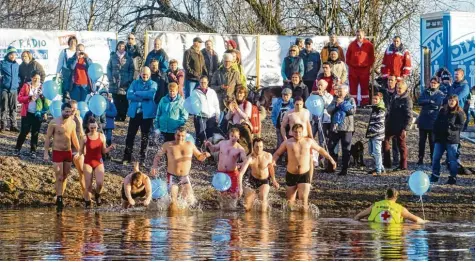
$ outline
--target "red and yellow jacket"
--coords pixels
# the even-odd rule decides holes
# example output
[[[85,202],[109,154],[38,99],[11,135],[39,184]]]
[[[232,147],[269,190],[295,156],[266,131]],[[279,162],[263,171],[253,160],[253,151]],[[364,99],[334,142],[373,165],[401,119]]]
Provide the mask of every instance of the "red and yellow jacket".
[[[386,78],[390,75],[395,75],[399,81],[402,77],[409,76],[411,72],[411,59],[409,51],[402,44],[398,47],[395,47],[394,44],[391,44],[386,51],[382,62],[381,69],[382,77]]]

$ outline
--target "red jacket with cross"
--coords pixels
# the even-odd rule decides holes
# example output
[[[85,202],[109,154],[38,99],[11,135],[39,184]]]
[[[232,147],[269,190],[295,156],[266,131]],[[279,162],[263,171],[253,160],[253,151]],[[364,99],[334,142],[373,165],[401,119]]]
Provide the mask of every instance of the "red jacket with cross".
[[[401,44],[398,48],[392,43],[387,49],[385,53],[381,67],[381,73],[383,78],[387,78],[390,74],[396,76],[399,81],[404,77],[409,76],[411,72],[411,59],[409,51]]]

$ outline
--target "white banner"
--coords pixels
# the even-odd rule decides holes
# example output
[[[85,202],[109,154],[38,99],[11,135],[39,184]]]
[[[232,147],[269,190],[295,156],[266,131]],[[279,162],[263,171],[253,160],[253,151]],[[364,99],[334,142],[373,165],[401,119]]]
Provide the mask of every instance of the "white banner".
[[[247,35],[223,35],[217,34],[176,32],[148,31],[146,39],[148,39],[146,56],[152,50],[153,50],[155,37],[159,37],[162,41],[162,47],[165,51],[170,59],[175,59],[179,62],[179,67],[182,68],[183,55],[185,51],[191,47],[193,43],[193,38],[199,37],[204,41],[211,40],[213,43],[214,49],[218,55],[219,60],[221,63],[225,48],[225,41],[232,40],[236,42],[241,53],[242,62],[246,75],[256,75],[256,56],[257,36]],[[203,43],[202,48],[206,47]]]
[[[259,55],[260,59],[259,63],[260,67],[260,84],[263,86],[279,86],[283,85],[283,80],[281,76],[281,65],[284,59],[288,54],[289,47],[294,44],[297,37],[294,36],[259,35],[260,43],[260,53]],[[313,48],[320,53],[322,49],[329,41],[329,37],[325,36],[314,36],[309,38],[313,39]],[[344,50],[345,55],[348,46],[356,37],[338,37],[339,44]],[[308,37],[299,36],[299,38],[304,39]]]
[[[18,58],[18,63],[22,62],[20,57],[22,52],[27,50],[31,52],[33,56],[43,67],[47,75],[55,75],[57,68],[59,55],[62,50],[68,47],[67,41],[70,36],[76,36],[79,43],[85,44],[85,53],[87,53],[94,63],[102,64],[104,72],[106,72],[111,50],[114,51],[116,47],[116,32],[103,32],[81,31],[50,31],[34,30],[12,29],[0,29],[0,59],[4,58],[6,49],[10,46],[17,48]]]

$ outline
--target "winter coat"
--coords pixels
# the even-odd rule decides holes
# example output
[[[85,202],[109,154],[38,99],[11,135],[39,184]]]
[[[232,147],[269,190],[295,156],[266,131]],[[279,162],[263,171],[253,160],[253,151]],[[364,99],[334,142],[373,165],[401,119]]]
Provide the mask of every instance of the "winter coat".
[[[345,116],[344,120],[342,124],[337,126],[337,129],[334,131],[353,132],[354,132],[354,115],[356,111],[356,107],[354,98],[353,98],[349,95],[348,95],[344,98],[344,102],[346,102],[353,106],[352,107],[351,109],[345,112]],[[334,122],[334,115],[338,113],[340,111],[338,106],[337,105],[337,97],[334,97],[333,101],[329,105],[327,108],[328,113],[331,115],[332,120],[331,124],[338,124]]]
[[[338,57],[341,61],[345,62],[346,61],[346,57],[343,51],[342,46],[341,48],[337,42],[336,45],[334,45],[328,42],[323,48],[321,52],[321,59],[322,63],[323,63],[329,60],[330,52],[331,49],[333,48],[337,48],[338,50]]]
[[[411,70],[411,60],[410,53],[402,43],[398,48],[392,43],[385,52],[381,67],[381,73],[383,78],[388,78],[389,74],[397,77],[397,79],[402,79],[402,77],[410,76]]]
[[[439,111],[443,103],[444,97],[445,97],[443,93],[437,89],[432,91],[431,89],[427,89],[418,97],[418,103],[421,107],[421,111],[418,118],[418,128],[424,130],[432,130]]]
[[[211,79],[214,73],[214,72],[218,70],[219,62],[218,56],[214,49],[212,52],[208,52],[206,48],[205,48],[201,50],[201,51],[204,58],[206,69],[207,69],[208,77]]]
[[[58,59],[57,69],[56,71],[57,73],[61,73],[61,77],[63,82],[63,86],[69,88],[70,85],[69,81],[70,81],[72,77],[71,73],[72,73],[68,66],[68,60],[76,53],[75,51],[71,51],[67,48],[66,48],[61,51],[61,52]],[[68,53],[73,54],[69,57],[68,58]]]
[[[284,58],[282,65],[281,71],[281,75],[283,79],[283,81],[290,80],[293,73],[297,72],[301,75],[301,79],[303,77],[304,73],[304,66],[303,59],[298,56],[294,57],[288,56]]]
[[[172,102],[169,95],[167,95],[160,100],[157,111],[155,122],[155,129],[159,129],[162,133],[175,133],[178,128],[185,125],[187,121],[189,113],[184,109],[184,100],[182,96],[178,94]]]
[[[201,90],[200,86],[197,86],[192,92],[190,96],[194,96],[198,98],[199,99],[202,106],[200,114],[200,116],[205,118],[218,117],[221,113],[219,105],[219,101],[217,95],[217,94],[214,89],[207,88],[207,92],[205,93]]]
[[[109,92],[113,94],[126,94],[127,89],[133,80],[134,73],[135,69],[133,59],[126,53],[121,59],[116,52],[113,52],[110,57],[107,67],[107,74],[109,82]]]
[[[128,109],[127,114],[130,118],[135,118],[137,111],[140,107],[143,114],[143,119],[148,119],[155,118],[157,110],[157,107],[154,101],[154,97],[157,90],[157,84],[150,79],[144,82],[141,78],[133,81],[127,91],[127,98],[129,101],[129,105]]]
[[[141,57],[141,55],[139,47],[136,45],[130,45],[129,43],[127,44],[126,45],[126,51],[129,57],[132,57],[130,58],[135,59],[137,57]]]
[[[1,76],[0,90],[17,91],[19,87],[20,82],[19,73],[19,64],[15,61],[10,61],[6,55],[4,60],[0,62],[0,78]]]
[[[460,133],[463,128],[465,121],[465,113],[461,110],[452,112],[448,110],[448,106],[446,105],[441,108],[435,121],[433,131],[434,137],[436,143],[449,144],[459,144],[460,140]]]
[[[331,72],[336,76],[340,83],[346,83],[347,81],[348,76],[347,67],[345,63],[339,60],[331,61],[333,60],[329,60],[326,62],[329,62],[331,67]],[[323,73],[323,69],[321,68],[319,72],[319,74]]]
[[[283,108],[283,100],[282,98],[278,98],[273,105],[271,114],[271,118],[272,122],[275,127],[278,127],[278,120],[281,120],[282,122],[282,119],[284,116],[280,119],[278,119],[280,115],[280,113]],[[294,109],[294,102],[293,98],[291,98],[288,103],[285,109],[286,109],[286,112],[292,109]]]
[[[169,59],[167,54],[162,47],[159,51],[155,50],[150,51],[146,58],[145,64],[143,65],[148,66],[150,66],[150,63],[152,60],[153,59],[157,60],[159,65],[159,69],[161,73],[165,73],[169,67]]]
[[[157,90],[154,97],[154,102],[158,105],[162,97],[164,97],[167,93],[168,95],[168,84],[165,78],[164,79],[165,73],[163,75],[159,70],[155,72],[151,72],[151,78],[149,78],[157,84]]]
[[[461,107],[465,107],[464,106],[468,97],[470,93],[470,88],[468,83],[464,78],[463,80],[459,82],[455,81],[452,85],[448,91],[448,93],[447,98],[448,98],[452,95],[457,95],[458,97],[458,103]],[[443,102],[446,104],[447,102],[448,101]]]
[[[383,99],[386,109],[387,113],[387,115],[390,110],[391,104],[395,96],[396,92],[395,90],[393,93],[389,92],[387,88],[383,87],[384,88],[380,88],[379,91],[380,92],[383,94]]]
[[[317,78],[318,72],[321,67],[321,58],[319,52],[313,49],[309,52],[305,49],[302,49],[300,53],[300,57],[301,57],[303,61],[304,69],[303,81],[313,81]]]
[[[215,90],[218,96],[222,98],[226,96],[233,96],[235,91],[235,87],[240,83],[240,75],[238,71],[232,68],[227,69],[224,67],[220,67],[214,74],[211,81],[210,86],[213,90]],[[222,87],[222,85],[229,86],[225,91]]]
[[[44,83],[46,75],[44,70],[41,64],[39,63],[34,59],[32,59],[28,64],[24,63],[24,62],[20,64],[19,68],[20,86],[22,88],[24,83],[31,82],[32,72],[37,70],[40,74],[40,83]]]
[[[409,131],[412,123],[412,111],[413,105],[412,100],[409,95],[409,89],[401,96],[396,94],[390,106],[388,115],[386,119],[386,123],[385,130],[387,134],[394,135],[398,135],[403,130]]]
[[[323,99],[324,103],[324,109],[323,113],[320,118],[317,116],[312,115],[313,121],[317,121],[319,118],[321,121],[321,123],[331,123],[331,117],[327,109],[327,108],[332,102],[334,98],[331,94],[326,91],[321,97]]]
[[[74,82],[74,78],[77,62],[78,64],[78,58],[76,54],[70,58],[68,59],[67,64],[68,68],[71,72],[70,79],[71,82],[70,83],[69,89],[70,91]],[[88,57],[84,57],[85,61],[85,65],[86,73],[87,74],[89,66],[90,65],[92,64],[92,60]],[[91,90],[92,84],[90,79],[88,75],[88,82],[89,90]]]
[[[18,102],[22,104],[21,111],[21,117],[23,117],[27,116],[28,111],[28,107],[31,100],[30,96],[31,82],[26,82],[21,88],[17,98]],[[52,102],[48,100],[42,95],[42,86],[39,87],[40,94],[39,98],[36,101],[36,110],[35,115],[36,115],[40,118],[42,118],[45,113],[49,110],[49,104]]]
[[[318,74],[317,78],[313,85],[312,90],[313,91],[317,91],[318,89],[318,83],[321,79],[325,80],[328,84],[326,89],[329,94],[334,95],[334,83],[337,83],[339,79],[338,78],[335,74],[331,72],[331,76],[327,77],[323,75],[325,74],[323,73]]]
[[[386,111],[384,103],[382,99],[377,105],[372,105],[372,110],[370,115],[368,127],[367,126],[366,138],[379,140],[383,141],[385,137],[385,121]]]
[[[299,96],[302,97],[303,101],[307,101],[306,100],[309,96],[309,90],[307,86],[301,81],[302,82],[299,82],[297,86],[295,86],[291,83],[288,83],[283,86],[283,90],[285,88],[290,88],[292,91],[292,97],[294,98]]]
[[[362,44],[360,47],[357,40],[352,41],[348,47],[346,55],[346,62],[349,67],[349,72],[354,68],[366,68],[370,69],[375,61],[374,51],[374,47],[372,43],[366,39],[364,39]]]
[[[117,115],[117,110],[115,104],[108,99],[107,100],[107,106],[105,114],[106,114],[106,124],[105,129],[114,129],[115,127],[115,125],[114,120]]]
[[[83,119],[83,121],[82,125],[85,132],[86,134],[88,131],[88,123],[90,118],[95,118],[96,122],[98,125],[98,130],[96,131],[102,132],[106,127],[107,121],[106,112],[99,116],[92,113],[92,111],[88,111]]]
[[[166,73],[168,81],[168,83],[170,83],[174,82],[178,84],[179,90],[178,88],[178,92],[183,98],[184,96],[183,88],[184,86],[184,82],[185,72],[181,69],[177,69],[176,73],[175,71],[174,73],[170,68]]]
[[[184,53],[183,62],[183,67],[185,71],[185,74],[186,80],[189,80],[198,82],[201,76],[204,75],[208,75],[208,72],[206,67],[205,60],[201,51],[197,51],[192,46],[189,50],[188,48]]]

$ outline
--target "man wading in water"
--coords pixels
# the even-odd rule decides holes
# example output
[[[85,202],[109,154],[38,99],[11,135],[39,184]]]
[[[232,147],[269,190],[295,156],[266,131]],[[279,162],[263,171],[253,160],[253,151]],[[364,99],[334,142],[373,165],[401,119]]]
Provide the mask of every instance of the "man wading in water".
[[[175,210],[177,207],[177,201],[180,188],[181,198],[186,200],[189,205],[193,205],[196,201],[190,181],[189,177],[192,161],[192,156],[195,156],[199,161],[203,161],[211,155],[207,152],[200,152],[193,143],[185,140],[187,133],[185,127],[182,126],[177,129],[175,135],[175,141],[171,141],[164,143],[155,156],[151,172],[154,177],[157,173],[157,169],[158,163],[165,153],[167,156],[167,182],[171,199],[169,210]]]
[[[63,208],[63,196],[66,186],[68,176],[70,172],[73,158],[72,155],[71,144],[72,142],[74,147],[78,152],[80,148],[76,132],[76,124],[70,117],[72,113],[72,108],[70,103],[65,103],[61,106],[62,116],[54,119],[49,123],[45,139],[44,152],[44,161],[49,161],[49,154],[48,154],[50,143],[50,138],[53,137],[53,148],[52,157],[53,167],[55,174],[56,182],[55,180],[56,200],[57,212],[61,212]]]
[[[231,187],[223,194],[230,196],[233,200],[227,208],[234,208],[238,199],[243,194],[242,183],[242,179],[248,165],[247,158],[244,148],[239,144],[237,142],[240,136],[239,130],[236,128],[231,128],[229,131],[229,140],[224,140],[213,146],[208,140],[204,144],[209,148],[211,152],[219,151],[218,171],[227,174],[231,180]],[[237,163],[241,158],[241,164]]]
[[[316,150],[321,155],[330,161],[334,168],[336,167],[336,163],[324,149],[319,146],[314,139],[303,136],[304,127],[300,124],[293,124],[292,130],[294,137],[286,140],[283,142],[273,156],[273,165],[277,161],[282,154],[286,151],[288,155],[287,168],[287,172],[285,177],[287,189],[286,196],[291,208],[294,206],[297,192],[299,194],[299,198],[303,201],[302,211],[307,213],[308,207],[308,198],[311,186],[312,176],[311,168],[313,168],[311,164],[311,149]]]

